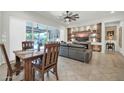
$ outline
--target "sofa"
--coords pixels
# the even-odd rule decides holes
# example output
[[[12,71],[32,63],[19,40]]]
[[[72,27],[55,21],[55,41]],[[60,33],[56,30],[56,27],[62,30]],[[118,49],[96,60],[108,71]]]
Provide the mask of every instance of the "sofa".
[[[60,51],[59,55],[65,57],[80,61],[82,62],[89,63],[90,59],[91,61],[92,55],[92,50],[91,49],[87,49],[85,46],[81,45],[73,44],[61,43],[60,46]]]

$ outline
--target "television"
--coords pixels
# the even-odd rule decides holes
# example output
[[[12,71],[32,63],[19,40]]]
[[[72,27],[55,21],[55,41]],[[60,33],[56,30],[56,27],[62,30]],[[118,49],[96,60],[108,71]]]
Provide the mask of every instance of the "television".
[[[75,37],[75,40],[81,42],[85,42],[89,41],[89,37]]]
[[[82,33],[77,33],[75,36],[75,40],[80,42],[84,42],[89,41],[89,38],[90,32],[80,32]]]

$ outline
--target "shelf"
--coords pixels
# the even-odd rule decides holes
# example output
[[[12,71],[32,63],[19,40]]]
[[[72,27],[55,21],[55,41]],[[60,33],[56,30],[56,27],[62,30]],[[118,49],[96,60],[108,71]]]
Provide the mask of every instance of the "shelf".
[[[100,45],[91,45],[93,51],[97,52],[101,52],[102,46]]]
[[[71,41],[72,38],[75,38],[71,36],[74,35],[78,34],[83,33],[87,32],[86,33],[88,32],[92,33],[93,30],[96,34],[97,34],[96,39],[98,42],[101,42],[101,31],[102,25],[103,24],[99,23],[94,25],[96,25],[96,30],[90,29],[91,30],[86,30],[86,29],[83,31],[73,31],[73,33],[71,29],[73,28],[67,28],[67,37],[69,37],[67,41]],[[92,28],[92,26],[88,26],[91,28]],[[84,28],[86,27],[85,25]]]

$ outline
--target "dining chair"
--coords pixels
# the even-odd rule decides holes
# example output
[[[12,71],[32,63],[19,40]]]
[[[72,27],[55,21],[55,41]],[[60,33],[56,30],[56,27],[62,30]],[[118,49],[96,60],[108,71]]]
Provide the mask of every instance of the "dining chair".
[[[6,50],[4,44],[0,44],[0,47],[3,53],[2,53],[4,58],[7,65],[7,75],[5,80],[8,81],[6,80],[12,81],[12,78],[14,74],[16,74],[17,71],[19,71],[23,70],[23,67],[21,66],[17,68],[15,67],[17,66],[12,66],[10,63]]]
[[[34,41],[23,41],[22,44],[22,50],[33,49],[34,45]]]
[[[48,75],[49,71],[53,73],[56,77],[57,81],[59,79],[58,76],[57,67],[59,50],[60,44],[58,42],[54,43],[56,42],[52,43],[45,44],[44,53],[41,61],[35,64],[33,64],[33,79],[35,79],[35,71],[39,71],[41,74],[41,80],[44,81],[44,74],[47,72]]]

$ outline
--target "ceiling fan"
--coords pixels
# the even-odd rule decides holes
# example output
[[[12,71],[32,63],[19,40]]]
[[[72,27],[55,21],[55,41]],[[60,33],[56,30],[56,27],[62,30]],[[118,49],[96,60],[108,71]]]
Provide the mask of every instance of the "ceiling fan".
[[[64,16],[64,21],[66,22],[77,21],[75,20],[79,18],[79,14],[73,14],[72,12],[68,11],[66,11],[66,14]]]

